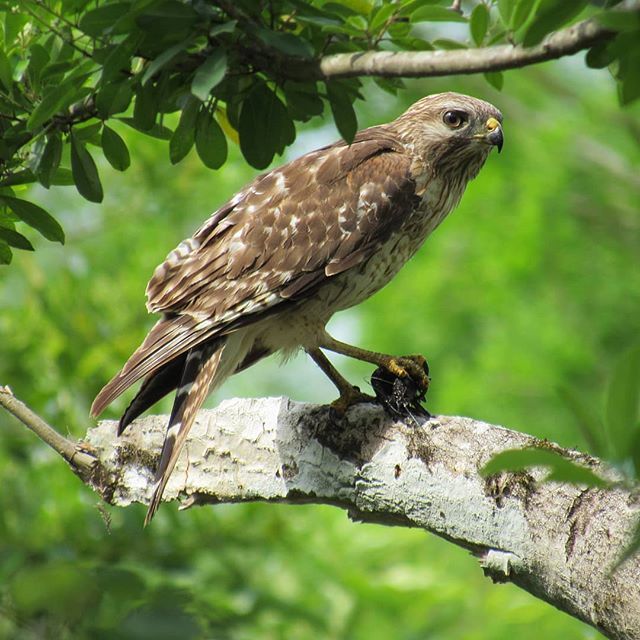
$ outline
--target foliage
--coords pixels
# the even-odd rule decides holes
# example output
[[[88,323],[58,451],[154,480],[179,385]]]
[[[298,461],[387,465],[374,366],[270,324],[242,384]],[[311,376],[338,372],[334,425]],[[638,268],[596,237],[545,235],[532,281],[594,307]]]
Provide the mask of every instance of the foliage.
[[[131,162],[120,124],[168,141],[171,163],[182,162],[193,146],[207,168],[221,168],[227,156],[227,138],[238,139],[246,160],[254,167],[265,168],[295,140],[295,125],[322,113],[327,103],[341,135],[350,141],[358,126],[352,102],[362,96],[360,79],[326,79],[319,70],[318,59],[332,54],[373,50],[418,51],[498,45],[507,41],[533,47],[547,34],[585,16],[595,15],[617,36],[594,45],[586,61],[591,67],[609,66],[619,80],[622,103],[628,103],[639,97],[640,12],[621,16],[611,0],[601,10],[587,2],[504,0],[473,2],[460,13],[443,0],[351,0],[339,3],[322,0],[233,1],[175,0],[2,0],[3,19],[0,63],[0,263],[10,263],[13,249],[32,250],[32,244],[15,226],[19,221],[38,230],[49,240],[64,242],[63,230],[44,209],[15,195],[20,186],[37,182],[47,189],[54,185],[74,184],[81,195],[91,202],[102,202],[104,195],[94,149],[99,148],[113,168],[124,172]],[[403,83],[399,79],[379,78],[378,85],[394,94]],[[442,23],[461,23],[455,38],[443,37]],[[492,86],[500,87],[504,79],[498,70],[485,74]],[[176,127],[168,115],[180,112]]]

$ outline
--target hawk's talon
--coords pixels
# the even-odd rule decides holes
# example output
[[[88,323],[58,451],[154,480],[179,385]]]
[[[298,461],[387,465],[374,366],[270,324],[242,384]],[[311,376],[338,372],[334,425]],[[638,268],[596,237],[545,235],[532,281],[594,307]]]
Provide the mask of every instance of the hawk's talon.
[[[355,386],[351,386],[341,389],[341,393],[339,398],[332,402],[330,406],[332,410],[341,416],[345,414],[348,409],[355,404],[366,403],[376,403],[377,399],[373,396],[361,392],[359,388]]]
[[[426,359],[421,355],[412,355],[408,356],[392,357],[384,366],[390,373],[399,378],[409,377],[417,384],[421,391],[426,392],[430,384],[429,369]]]

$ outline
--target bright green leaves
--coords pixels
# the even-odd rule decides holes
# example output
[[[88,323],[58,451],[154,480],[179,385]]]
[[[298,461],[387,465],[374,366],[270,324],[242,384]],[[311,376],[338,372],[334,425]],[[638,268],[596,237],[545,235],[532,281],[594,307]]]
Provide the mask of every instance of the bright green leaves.
[[[217,86],[223,79],[226,73],[228,65],[226,52],[220,48],[212,52],[198,69],[193,78],[191,85],[191,92],[203,102],[207,100],[213,88]]]
[[[96,165],[92,157],[86,148],[85,144],[80,140],[75,132],[70,135],[71,153],[71,165],[73,178],[78,192],[89,201],[98,203],[103,200],[103,191]]]
[[[472,11],[470,22],[470,29],[473,40],[477,46],[481,46],[486,36],[490,21],[490,15],[487,6],[483,4],[478,4]]]
[[[239,118],[239,139],[241,151],[248,162],[253,166],[259,169],[267,168],[276,153],[281,154],[287,145],[291,144],[295,138],[295,128],[292,120],[285,106],[275,92],[264,83],[260,83],[253,88],[243,102]]]
[[[124,140],[112,129],[105,124],[102,130],[101,142],[104,155],[113,168],[119,171],[125,171],[130,165],[130,155]]]
[[[572,0],[570,3],[565,0],[541,0],[540,4],[536,7],[536,12],[527,30],[522,43],[526,47],[536,45],[549,33],[558,29],[568,23],[580,13],[588,3],[588,0]]]

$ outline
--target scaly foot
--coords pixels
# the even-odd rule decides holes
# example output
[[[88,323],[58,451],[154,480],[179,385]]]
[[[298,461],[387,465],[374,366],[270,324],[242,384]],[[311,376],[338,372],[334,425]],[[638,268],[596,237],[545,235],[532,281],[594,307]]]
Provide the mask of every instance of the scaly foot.
[[[341,389],[340,397],[333,402],[330,405],[333,410],[340,415],[344,415],[351,406],[361,403],[374,403],[377,401],[375,397],[361,392],[359,388],[355,386],[349,386]]]
[[[388,362],[384,365],[387,370],[395,376],[399,378],[410,377],[422,392],[426,392],[430,382],[428,365],[426,359],[420,355],[411,355],[409,356],[391,357]]]

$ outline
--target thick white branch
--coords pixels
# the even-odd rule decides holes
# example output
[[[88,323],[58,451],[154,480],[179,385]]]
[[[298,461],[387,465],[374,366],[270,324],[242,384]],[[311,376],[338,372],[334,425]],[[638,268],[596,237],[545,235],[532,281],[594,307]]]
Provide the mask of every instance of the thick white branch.
[[[605,490],[539,482],[545,472],[506,474],[485,480],[477,470],[499,451],[537,443],[533,437],[467,418],[443,417],[408,424],[392,420],[377,405],[354,406],[345,417],[336,417],[325,407],[294,403],[286,399],[227,400],[216,410],[201,412],[165,495],[168,500],[181,496],[184,505],[257,500],[296,503],[329,503],[345,508],[353,519],[423,528],[469,549],[478,557],[486,573],[497,581],[510,581],[605,632],[611,638],[640,639],[640,557],[630,559],[610,576],[610,572],[640,512],[639,501],[623,489]],[[90,482],[107,500],[120,506],[149,500],[153,470],[166,427],[166,416],[152,416],[136,421],[121,438],[115,436],[115,422],[105,421],[88,433],[85,444],[97,454],[99,471]],[[569,450],[565,454],[602,473],[607,473],[597,460]]]

